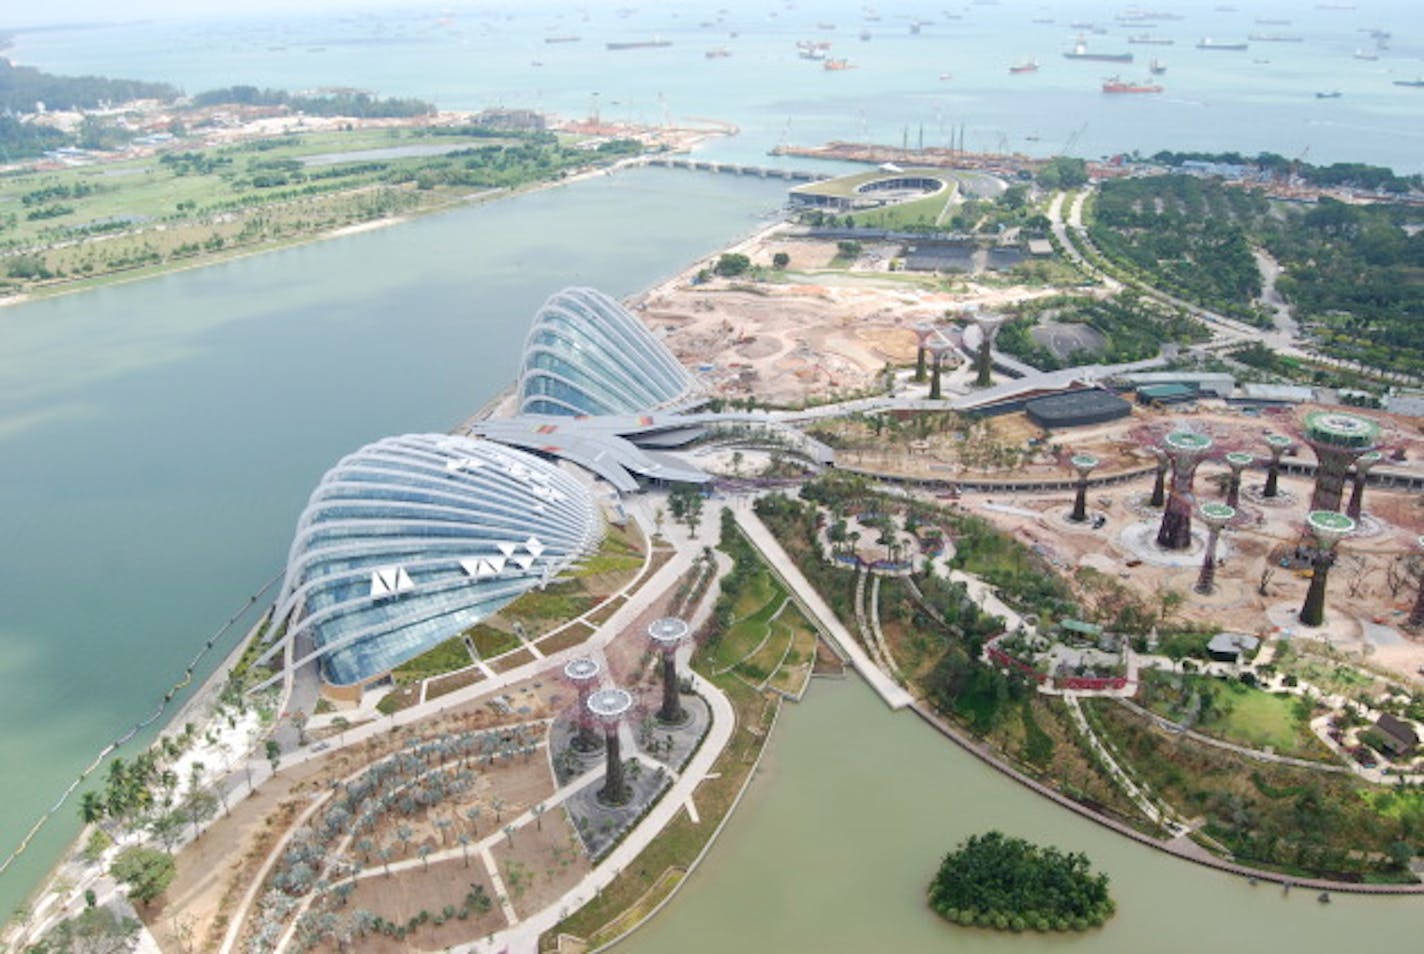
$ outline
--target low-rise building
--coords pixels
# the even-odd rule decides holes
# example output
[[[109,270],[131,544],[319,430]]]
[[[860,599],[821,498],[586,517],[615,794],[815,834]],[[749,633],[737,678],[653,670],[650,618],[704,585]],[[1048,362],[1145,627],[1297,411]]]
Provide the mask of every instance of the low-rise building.
[[[1254,654],[1261,642],[1257,637],[1245,634],[1219,633],[1211,638],[1207,646],[1207,655],[1214,661],[1232,663],[1240,662],[1242,658]]]

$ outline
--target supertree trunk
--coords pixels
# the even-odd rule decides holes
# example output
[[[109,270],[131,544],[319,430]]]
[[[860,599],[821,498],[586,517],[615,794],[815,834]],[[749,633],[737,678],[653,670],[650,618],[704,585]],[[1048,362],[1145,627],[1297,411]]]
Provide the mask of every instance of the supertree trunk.
[[[1184,550],[1190,548],[1191,536],[1191,515],[1192,503],[1189,497],[1174,491],[1167,502],[1157,538],[1158,545],[1167,550]]]
[[[1234,471],[1231,475],[1225,502],[1229,506],[1234,508],[1239,506],[1240,487],[1242,480],[1242,473],[1239,471]]]
[[[991,373],[992,369],[991,350],[991,342],[986,332],[980,346],[977,359],[977,368],[976,387],[988,387],[992,382]]]
[[[929,399],[938,401],[941,397],[941,360],[937,354],[932,366],[931,377],[931,384],[929,394]]]
[[[1074,522],[1082,523],[1086,521],[1086,502],[1087,482],[1086,478],[1080,478],[1077,484],[1074,506],[1070,519]]]
[[[1342,500],[1344,485],[1351,460],[1345,456],[1323,452],[1317,448],[1318,458],[1316,480],[1309,508],[1312,512],[1321,510],[1339,512]]]
[[[1275,498],[1278,494],[1278,484],[1280,464],[1279,458],[1273,458],[1269,466],[1266,481],[1261,495],[1266,498]]]
[[[1160,466],[1156,471],[1155,481],[1150,501],[1150,506],[1155,507],[1160,507],[1164,505],[1165,495],[1166,469]]]
[[[914,380],[917,384],[925,381],[926,363],[926,350],[923,346],[917,347],[916,366]]]
[[[1319,626],[1324,622],[1325,595],[1329,569],[1334,561],[1334,555],[1330,553],[1320,553],[1313,562],[1313,572],[1306,598],[1298,617],[1302,625]]]
[[[1216,551],[1219,532],[1214,526],[1209,532],[1205,551],[1197,582],[1194,589],[1198,594],[1209,595],[1214,591],[1214,581],[1216,565]]]
[[[624,804],[628,799],[627,786],[624,777],[624,769],[620,754],[620,743],[616,725],[606,730],[605,741],[607,753],[607,766],[604,786],[599,795],[608,804]]]
[[[675,660],[672,653],[664,653],[663,662],[663,699],[658,718],[663,722],[669,724],[678,724],[685,720],[685,714],[680,705]]]
[[[1414,606],[1407,621],[1408,625],[1415,628],[1424,627],[1424,580],[1421,581],[1419,592]]]
[[[1353,485],[1351,495],[1346,510],[1346,515],[1358,521],[1361,517],[1363,506],[1363,497],[1367,475],[1362,473],[1357,473],[1353,478]]]

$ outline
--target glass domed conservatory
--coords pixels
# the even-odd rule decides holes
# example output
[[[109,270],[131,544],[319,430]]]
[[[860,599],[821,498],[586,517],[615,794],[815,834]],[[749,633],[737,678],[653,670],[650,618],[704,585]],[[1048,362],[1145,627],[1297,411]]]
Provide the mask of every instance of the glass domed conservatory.
[[[294,667],[319,658],[325,682],[339,687],[365,683],[474,625],[525,592],[551,579],[596,547],[603,525],[588,488],[554,465],[532,455],[480,439],[435,434],[387,437],[346,456],[324,475],[299,519],[269,637],[286,621],[285,634],[265,655],[274,655],[291,641]]]
[[[550,297],[536,315],[525,346],[519,379],[520,413],[539,415],[612,415],[644,413],[666,407],[687,398],[695,388],[694,379],[638,319],[610,296],[590,288],[568,288]]]

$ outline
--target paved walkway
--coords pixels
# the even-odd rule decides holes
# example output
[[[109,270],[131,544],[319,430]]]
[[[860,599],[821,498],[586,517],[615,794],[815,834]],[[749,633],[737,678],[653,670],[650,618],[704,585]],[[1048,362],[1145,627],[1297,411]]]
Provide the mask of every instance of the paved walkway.
[[[816,590],[802,574],[785,550],[751,509],[750,502],[741,502],[732,509],[737,523],[777,576],[784,582],[821,630],[835,642],[857,671],[891,708],[896,710],[909,706],[913,701],[911,695],[876,666]]]

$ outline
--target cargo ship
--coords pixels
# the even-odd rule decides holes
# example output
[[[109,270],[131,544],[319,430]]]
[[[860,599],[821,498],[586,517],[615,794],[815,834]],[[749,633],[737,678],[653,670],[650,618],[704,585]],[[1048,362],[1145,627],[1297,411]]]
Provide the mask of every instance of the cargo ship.
[[[1248,44],[1244,42],[1239,42],[1235,43],[1229,42],[1216,41],[1208,37],[1204,37],[1196,44],[1196,48],[1203,50],[1226,51],[1244,51],[1248,49]]]
[[[547,44],[571,43],[581,41],[581,36],[569,34],[567,35],[560,35],[548,36],[543,40]]]
[[[854,68],[847,59],[828,59],[823,62],[823,69],[827,71],[840,71],[852,69]]]
[[[1315,94],[1315,98],[1320,99],[1330,99],[1339,98],[1342,96],[1342,92],[1338,90],[1331,91],[1317,91]]]
[[[1375,53],[1366,51],[1362,49],[1357,49],[1353,55],[1353,59],[1364,61],[1379,61],[1379,56]]]
[[[1137,93],[1146,94],[1163,92],[1163,87],[1155,84],[1137,84],[1123,81],[1118,77],[1114,76],[1104,81],[1102,85],[1102,92],[1110,94],[1130,94]]]
[[[1408,80],[1397,80],[1393,81],[1393,85],[1412,88],[1424,88],[1424,78],[1420,79]]]
[[[1253,33],[1248,35],[1248,40],[1254,42],[1298,43],[1303,42],[1305,37],[1298,35]]]
[[[1129,36],[1127,43],[1137,45],[1173,45],[1175,41],[1169,38],[1160,38],[1144,34]]]
[[[727,58],[731,56],[731,52],[725,48],[718,48],[705,51],[705,58],[710,59],[714,59]]]
[[[606,43],[606,49],[612,51],[668,47],[672,45],[672,41],[659,38],[649,40],[633,41],[611,41]]]
[[[1134,61],[1134,54],[1130,52],[1118,53],[1091,53],[1087,51],[1086,43],[1080,37],[1073,50],[1062,53],[1063,57],[1072,60],[1077,60],[1103,62],[1130,63]]]
[[[1024,74],[1037,72],[1040,66],[1035,59],[1030,59],[1013,65],[1009,69],[1010,74]]]

